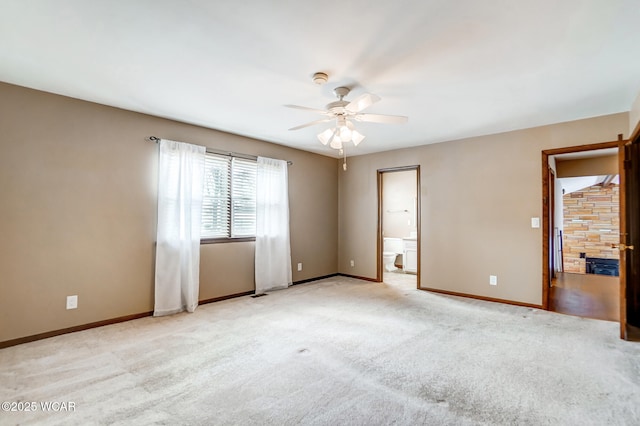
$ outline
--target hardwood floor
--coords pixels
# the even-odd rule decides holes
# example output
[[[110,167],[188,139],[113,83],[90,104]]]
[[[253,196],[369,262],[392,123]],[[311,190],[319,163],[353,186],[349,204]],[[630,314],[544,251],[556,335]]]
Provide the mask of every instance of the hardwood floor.
[[[557,277],[553,280],[549,298],[549,310],[556,312],[577,316],[612,321],[619,321],[620,306],[619,297],[619,277],[589,274],[558,273]]]
[[[640,328],[632,326],[628,324],[627,325],[627,339],[625,340],[636,342],[640,342]]]

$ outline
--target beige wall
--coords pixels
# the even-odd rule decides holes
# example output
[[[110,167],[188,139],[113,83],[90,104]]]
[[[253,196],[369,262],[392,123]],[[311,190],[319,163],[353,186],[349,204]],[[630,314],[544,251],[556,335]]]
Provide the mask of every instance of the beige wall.
[[[398,171],[383,173],[383,236],[399,238],[409,237],[412,231],[417,231],[416,222],[414,212],[414,205],[417,192],[416,170]]]
[[[629,118],[629,131],[628,138],[634,136],[634,131],[636,131],[640,125],[640,94],[639,92],[636,98],[631,107]]]
[[[143,139],[151,135],[244,153],[286,159],[295,162],[289,169],[292,261],[305,265],[302,272],[293,271],[293,280],[297,281],[337,273],[338,179],[335,159],[203,128],[0,83],[0,342],[45,332],[153,310],[154,243],[156,223],[157,145]],[[253,242],[203,245],[201,255],[201,300],[253,290]],[[65,310],[66,295],[78,294],[80,306],[75,310]]]
[[[619,171],[618,158],[617,154],[604,156],[571,160],[556,160],[557,177],[559,178],[608,175],[617,175]]]
[[[421,286],[538,305],[542,304],[542,229],[531,229],[530,218],[542,216],[541,150],[616,140],[619,133],[624,133],[629,123],[628,112],[613,115],[506,133],[349,158],[349,170],[340,174],[339,272],[371,278],[376,278],[377,187],[376,174],[377,169],[420,164],[421,170]],[[498,275],[498,286],[489,286],[489,275]],[[355,266],[350,268],[349,259],[355,259]]]
[[[627,113],[433,145],[349,158],[349,169],[344,173],[335,159],[230,134],[0,83],[0,290],[0,342],[26,336],[152,310],[156,203],[157,145],[143,140],[151,135],[245,153],[293,160],[290,177],[292,263],[305,265],[302,272],[293,271],[294,282],[338,272],[372,278],[376,277],[377,169],[420,164],[421,168],[422,228],[421,286],[535,304],[541,304],[541,230],[529,228],[530,217],[541,217],[540,150],[613,140],[629,126],[630,119]],[[208,299],[253,290],[253,243],[202,245],[200,299]],[[65,310],[66,295],[79,295],[79,309]],[[488,274],[498,275],[498,286],[488,286]]]

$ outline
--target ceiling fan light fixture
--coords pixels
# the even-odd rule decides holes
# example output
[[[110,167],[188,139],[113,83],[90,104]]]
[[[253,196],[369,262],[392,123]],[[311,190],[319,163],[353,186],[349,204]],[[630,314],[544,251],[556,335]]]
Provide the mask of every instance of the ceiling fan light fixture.
[[[327,145],[331,139],[333,135],[334,131],[333,129],[327,129],[316,136],[318,137],[318,138],[323,145]]]
[[[363,113],[362,111],[381,100],[379,96],[368,93],[361,94],[349,102],[343,99],[350,93],[351,89],[345,86],[340,86],[333,89],[338,100],[327,104],[324,110],[296,105],[285,105],[286,107],[309,111],[319,114],[325,118],[290,128],[289,130],[296,130],[335,120],[335,127],[327,129],[316,135],[318,139],[324,146],[328,145],[339,152],[340,157],[344,155],[344,170],[346,170],[346,157],[345,144],[351,142],[356,147],[365,139],[364,135],[357,131],[353,122],[354,120],[368,122],[390,124],[399,124],[407,122],[407,117],[390,115]],[[322,72],[316,72],[313,76],[313,82],[319,85],[327,83],[328,75]]]
[[[343,142],[348,142],[352,137],[352,132],[346,125],[341,127],[340,128],[339,132],[340,140]]]
[[[358,144],[366,137],[360,133],[356,130],[352,130],[354,131],[351,131],[351,138],[354,145],[354,146],[358,146]]]

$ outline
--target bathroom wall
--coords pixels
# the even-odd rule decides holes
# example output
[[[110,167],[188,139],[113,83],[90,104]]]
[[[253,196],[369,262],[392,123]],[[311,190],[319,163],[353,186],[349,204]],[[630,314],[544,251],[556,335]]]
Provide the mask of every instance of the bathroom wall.
[[[412,231],[416,231],[417,227],[415,213],[415,206],[417,190],[416,170],[409,170],[407,171],[396,171],[383,173],[383,236],[401,238],[410,236]]]

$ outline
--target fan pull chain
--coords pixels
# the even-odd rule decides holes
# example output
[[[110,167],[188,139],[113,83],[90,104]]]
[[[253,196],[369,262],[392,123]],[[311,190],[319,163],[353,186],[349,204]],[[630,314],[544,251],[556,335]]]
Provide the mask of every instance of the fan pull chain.
[[[343,149],[342,152],[344,154],[343,159],[343,171],[346,171],[347,169],[346,154],[346,150]]]

